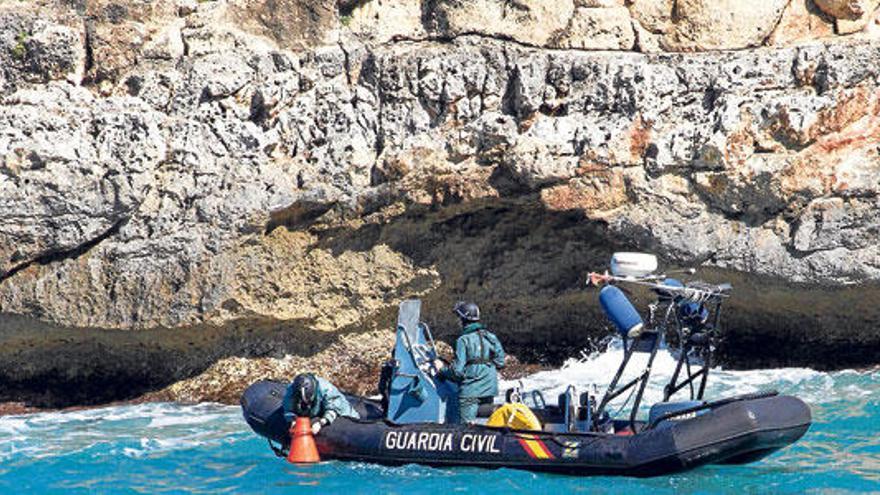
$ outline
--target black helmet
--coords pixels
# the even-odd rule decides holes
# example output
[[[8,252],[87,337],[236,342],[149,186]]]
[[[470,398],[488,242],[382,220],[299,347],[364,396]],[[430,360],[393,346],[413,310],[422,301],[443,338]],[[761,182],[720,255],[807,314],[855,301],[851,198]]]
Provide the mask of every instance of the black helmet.
[[[308,413],[317,399],[317,380],[313,374],[309,373],[296,375],[292,385],[293,389],[293,412],[299,416]]]
[[[480,312],[478,306],[472,302],[460,302],[462,301],[456,303],[453,310],[462,320],[470,322],[475,322],[480,320]]]

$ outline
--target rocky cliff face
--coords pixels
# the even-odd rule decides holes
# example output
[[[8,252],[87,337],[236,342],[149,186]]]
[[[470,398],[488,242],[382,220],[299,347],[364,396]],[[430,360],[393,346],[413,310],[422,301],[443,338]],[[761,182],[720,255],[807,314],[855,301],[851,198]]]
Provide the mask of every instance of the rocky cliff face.
[[[593,299],[581,289],[584,271],[604,266],[611,251],[621,248],[653,250],[669,264],[706,266],[710,277],[735,279],[743,297],[734,301],[726,359],[739,364],[861,365],[872,362],[880,343],[877,282],[880,278],[880,49],[877,1],[576,0],[571,2],[431,1],[308,2],[293,0],[1,3],[0,9],[0,310],[7,347],[2,373],[8,398],[62,397],[71,383],[110,389],[100,400],[136,395],[200,373],[202,378],[172,386],[165,394],[193,399],[234,397],[237,384],[272,371],[287,373],[319,363],[340,380],[359,355],[369,375],[386,349],[393,307],[403,297],[422,296],[441,335],[453,330],[447,307],[458,298],[481,301],[490,323],[523,358],[568,355],[605,331]],[[46,362],[44,347],[54,356],[76,355],[75,363]],[[335,364],[328,350],[361,349]],[[61,375],[47,393],[44,377]],[[127,393],[117,391],[120,383],[134,383]],[[768,353],[766,341],[784,348]]]

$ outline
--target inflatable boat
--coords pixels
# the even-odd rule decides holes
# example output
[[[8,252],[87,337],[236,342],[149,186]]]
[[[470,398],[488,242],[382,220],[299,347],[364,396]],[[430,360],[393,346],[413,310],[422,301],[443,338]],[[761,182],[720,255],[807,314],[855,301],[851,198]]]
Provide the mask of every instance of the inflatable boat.
[[[731,287],[694,282],[686,284],[662,275],[653,275],[657,261],[640,254],[616,253],[612,261],[612,274],[589,274],[591,285],[604,285],[598,299],[625,344],[624,358],[601,399],[587,392],[580,393],[574,384],[556,398],[556,404],[548,404],[540,391],[508,390],[505,403],[482,404],[475,424],[457,424],[456,385],[439,379],[436,350],[428,326],[419,321],[420,301],[412,300],[401,303],[394,356],[383,371],[386,378],[380,382],[381,400],[346,395],[361,419],[339,418],[314,437],[320,458],[397,465],[413,463],[435,466],[501,467],[577,475],[610,475],[653,476],[686,470],[710,463],[741,464],[756,461],[800,439],[812,424],[809,407],[800,399],[770,391],[708,401],[703,396],[719,327],[720,308]],[[260,381],[250,386],[240,399],[244,418],[256,433],[266,438],[274,453],[284,457],[291,424],[283,418],[282,401],[287,384],[273,381]],[[665,385],[663,400],[644,411],[640,404],[656,352],[667,339],[678,348],[679,359],[671,380]],[[657,295],[645,322],[619,287],[623,284],[645,285]],[[647,354],[646,367],[628,382],[620,384],[634,353]],[[629,390],[627,418],[612,417],[607,410],[610,403]],[[687,400],[672,401],[673,396],[686,390],[690,392]]]

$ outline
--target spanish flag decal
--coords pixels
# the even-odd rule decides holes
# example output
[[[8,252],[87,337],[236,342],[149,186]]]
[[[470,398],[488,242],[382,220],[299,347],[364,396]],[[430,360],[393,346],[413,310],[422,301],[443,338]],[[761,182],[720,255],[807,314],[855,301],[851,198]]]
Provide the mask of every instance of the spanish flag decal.
[[[517,436],[519,443],[530,457],[537,459],[554,459],[555,457],[545,444],[535,435],[522,434]]]

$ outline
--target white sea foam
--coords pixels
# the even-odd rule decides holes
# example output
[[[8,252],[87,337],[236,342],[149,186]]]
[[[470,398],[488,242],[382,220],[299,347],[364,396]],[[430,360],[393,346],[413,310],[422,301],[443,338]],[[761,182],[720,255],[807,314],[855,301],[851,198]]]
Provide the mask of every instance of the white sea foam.
[[[11,436],[25,434],[29,428],[26,419],[16,416],[9,416],[4,418],[0,418],[0,438],[9,435]]]
[[[152,418],[146,428],[162,428],[176,426],[185,426],[200,425],[212,422],[221,418],[221,415],[217,414],[186,415],[186,416],[168,414],[164,414]]]
[[[96,409],[0,417],[0,462],[17,457],[40,458],[90,451],[94,456],[126,454],[132,457],[195,447],[209,443],[219,443],[233,435],[242,433],[239,407],[213,404],[182,405],[162,403],[116,406]]]
[[[880,382],[880,371],[859,372],[852,370],[830,373],[804,368],[789,368],[746,370],[727,370],[717,367],[711,370],[705,396],[710,399],[774,389],[782,393],[795,394],[812,403],[822,403],[869,395],[876,392]],[[566,361],[560,369],[540,372],[522,379],[524,390],[541,390],[549,403],[555,403],[557,396],[571,384],[575,385],[579,392],[589,390],[601,397],[625,355],[622,346],[618,340],[611,343],[606,351]],[[676,359],[670,351],[661,348],[654,360],[651,379],[647,388],[643,405],[651,404],[662,399],[663,386],[668,382],[675,370]],[[639,374],[647,361],[647,354],[638,353],[633,356],[620,383],[625,383]],[[502,381],[500,385],[501,390],[515,386],[520,381]],[[624,394],[612,404],[622,403],[628,394]],[[682,389],[676,397],[687,397],[687,391]],[[850,397],[840,398],[841,390]],[[864,380],[867,373],[871,380]]]

